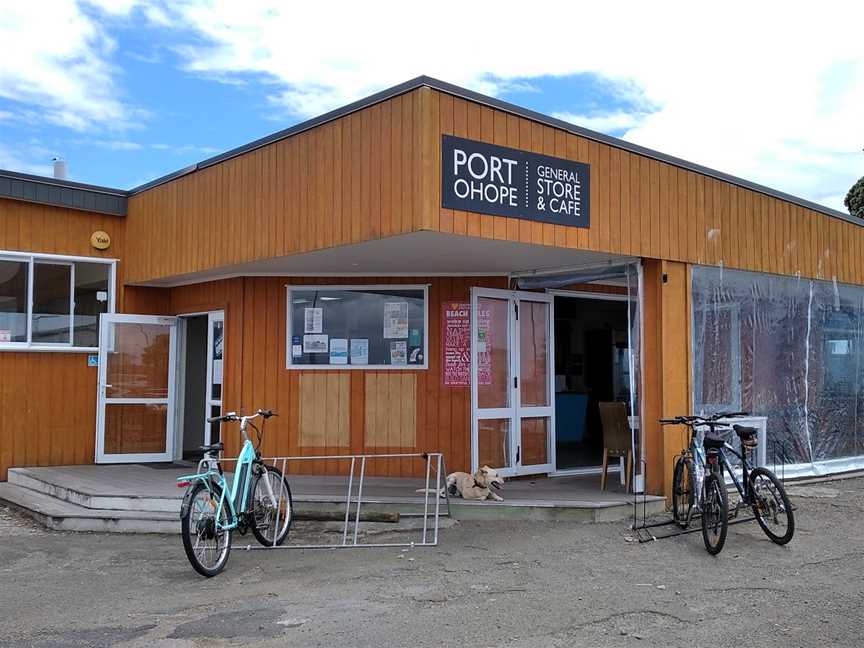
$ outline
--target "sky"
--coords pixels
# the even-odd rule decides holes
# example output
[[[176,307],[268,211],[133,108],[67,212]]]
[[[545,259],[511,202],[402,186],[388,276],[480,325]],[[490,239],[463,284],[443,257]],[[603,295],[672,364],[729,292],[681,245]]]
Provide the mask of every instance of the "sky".
[[[71,180],[127,189],[414,77],[425,74],[841,210],[847,190],[864,172],[864,2],[619,2],[417,2],[300,2],[255,0],[0,0],[0,168],[50,176],[52,157],[68,159]]]

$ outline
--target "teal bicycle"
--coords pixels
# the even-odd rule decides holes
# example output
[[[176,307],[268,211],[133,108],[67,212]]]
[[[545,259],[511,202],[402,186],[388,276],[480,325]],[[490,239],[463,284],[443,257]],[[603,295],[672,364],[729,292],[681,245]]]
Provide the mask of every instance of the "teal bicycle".
[[[259,409],[253,416],[241,416],[233,411],[218,417],[207,418],[208,422],[239,422],[243,444],[237,459],[232,485],[228,484],[218,455],[223,451],[223,442],[201,447],[204,452],[197,474],[178,477],[177,487],[188,487],[181,508],[181,530],[184,549],[193,569],[207,577],[215,576],[224,569],[230,553],[233,530],[245,535],[250,529],[258,542],[266,546],[281,545],[287,537],[293,520],[293,503],[287,478],[274,466],[265,466],[259,451],[265,420],[277,415],[270,410]],[[247,433],[248,425],[257,432],[257,445],[251,442]],[[263,418],[260,430],[251,422],[258,417]]]

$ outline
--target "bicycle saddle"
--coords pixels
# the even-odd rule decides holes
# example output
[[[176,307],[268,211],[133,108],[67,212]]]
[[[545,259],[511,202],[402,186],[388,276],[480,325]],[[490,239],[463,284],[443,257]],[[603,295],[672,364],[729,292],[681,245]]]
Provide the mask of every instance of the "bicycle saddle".
[[[706,436],[703,441],[703,447],[711,449],[716,449],[723,448],[725,444],[725,441],[721,439]]]
[[[214,444],[209,445],[205,445],[199,446],[199,449],[205,453],[222,452],[224,448],[224,445],[222,441]]]
[[[758,429],[751,426],[733,425],[733,428],[741,440],[742,445],[749,447],[757,446],[758,440]]]

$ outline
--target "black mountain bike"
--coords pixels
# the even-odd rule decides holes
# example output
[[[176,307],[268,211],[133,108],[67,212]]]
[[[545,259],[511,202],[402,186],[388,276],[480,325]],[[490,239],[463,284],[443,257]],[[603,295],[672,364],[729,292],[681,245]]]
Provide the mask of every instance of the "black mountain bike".
[[[747,415],[743,412],[733,413],[719,413],[709,417],[686,416],[660,420],[661,424],[682,424],[690,427],[690,445],[677,459],[673,475],[673,519],[682,528],[688,527],[695,510],[701,514],[703,540],[707,551],[713,555],[718,554],[724,546],[730,517],[735,518],[742,506],[749,506],[764,533],[774,542],[781,545],[790,542],[794,534],[794,514],[784,487],[774,473],[765,467],[752,467],[746,456],[758,445],[758,432],[756,428],[739,425],[730,425],[719,420]],[[725,471],[729,474],[740,496],[733,513],[729,515]],[[727,442],[714,436],[718,430],[729,430],[731,426],[741,441],[742,452],[738,452]],[[741,481],[726,454],[731,453],[741,461]],[[701,446],[698,442],[697,428],[708,428],[710,436],[705,436]]]

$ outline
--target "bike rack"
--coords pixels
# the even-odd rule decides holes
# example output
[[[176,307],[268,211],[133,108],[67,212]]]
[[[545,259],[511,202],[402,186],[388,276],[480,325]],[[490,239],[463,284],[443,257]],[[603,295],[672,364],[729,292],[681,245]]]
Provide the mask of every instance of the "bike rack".
[[[702,531],[700,526],[683,529],[677,526],[675,520],[671,517],[654,522],[649,522],[646,512],[646,504],[643,497],[642,515],[641,524],[638,523],[638,496],[634,492],[633,509],[633,521],[631,528],[640,544]],[[785,464],[787,456],[784,442],[773,440],[772,445],[772,456],[775,468],[773,472],[777,473],[778,445],[780,449],[779,457],[782,476],[778,475],[779,480],[785,483]],[[753,515],[738,519],[737,506],[734,516],[729,517],[728,526],[757,520]],[[656,536],[651,530],[670,526],[676,527],[669,532]],[[639,460],[644,476],[644,483],[648,482],[648,470],[645,460]],[[694,513],[691,518],[691,523],[702,516],[698,513]],[[681,455],[674,457],[673,465]]]
[[[262,458],[263,463],[281,468],[282,475],[289,476],[288,468],[291,462],[322,460],[350,461],[345,500],[345,513],[340,543],[330,544],[289,544],[265,546],[249,544],[245,546],[235,545],[238,549],[253,550],[298,549],[392,548],[434,547],[438,545],[440,516],[450,517],[450,501],[446,486],[446,466],[443,454],[439,452],[426,453],[406,453],[339,455],[289,456]],[[422,517],[423,523],[418,539],[404,542],[366,543],[360,541],[360,518],[367,465],[371,460],[420,458],[425,461],[425,487],[423,491],[423,512],[400,513],[400,517],[413,518]],[[439,495],[443,490],[446,512],[441,512],[441,499]],[[284,496],[284,482],[280,482],[279,500]],[[279,528],[278,510],[275,526]],[[434,505],[428,500],[434,496]],[[356,496],[354,485],[356,481]]]

